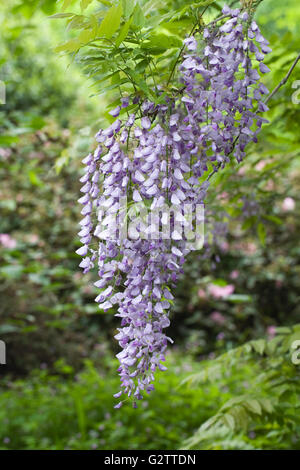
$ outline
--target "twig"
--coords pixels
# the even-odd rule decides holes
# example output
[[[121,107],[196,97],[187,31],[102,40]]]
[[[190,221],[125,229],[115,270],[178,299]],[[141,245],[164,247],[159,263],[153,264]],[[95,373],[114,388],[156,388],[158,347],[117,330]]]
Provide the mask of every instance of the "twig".
[[[184,43],[180,50],[177,58],[173,66],[169,77],[167,82],[167,86],[168,86],[174,73],[179,60],[185,48],[185,44]],[[193,27],[189,35],[189,37],[191,36],[198,25],[198,23],[196,23]]]
[[[204,26],[206,27],[211,26],[220,21],[229,17],[232,17],[228,14],[224,15],[223,15],[215,19],[209,23]]]
[[[217,165],[218,166],[215,166],[213,170],[208,176],[205,181],[209,181],[215,174],[216,173],[217,173],[220,168],[222,164],[220,161]]]
[[[185,44],[184,43],[180,50],[177,58],[173,66],[169,77],[167,82],[167,86],[168,86],[174,73],[179,60],[185,48]],[[205,13],[209,6],[209,5],[205,7],[203,12],[201,14],[199,19],[195,25],[193,27],[188,37],[191,37],[193,33],[197,27],[199,22],[203,17],[204,13]]]
[[[291,75],[297,64],[300,59],[300,52],[298,56],[295,60],[293,64],[289,70],[287,74],[281,81],[274,89],[265,100],[264,102],[265,104],[269,102],[269,101],[277,92],[280,88],[286,84]]]
[[[277,92],[280,88],[286,84],[296,66],[300,59],[300,52],[298,56],[295,60],[289,70],[287,74],[268,96],[264,102],[266,104]],[[216,166],[215,165],[214,170],[210,173],[206,179],[206,181],[208,181],[217,173],[220,168],[222,164],[221,162]],[[235,139],[232,145],[231,151],[230,152],[227,156],[229,156],[233,151],[238,140],[239,140],[240,134],[235,138]]]

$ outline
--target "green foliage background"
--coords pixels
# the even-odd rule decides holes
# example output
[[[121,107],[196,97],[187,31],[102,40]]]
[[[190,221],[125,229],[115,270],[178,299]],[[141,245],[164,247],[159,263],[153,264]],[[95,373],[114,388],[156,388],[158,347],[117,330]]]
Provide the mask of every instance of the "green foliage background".
[[[202,21],[208,22],[218,16],[223,2],[167,0],[109,2],[93,1],[16,0],[0,7],[0,79],[6,84],[7,104],[0,106],[0,336],[7,344],[7,366],[0,366],[0,448],[9,449],[299,449],[299,365],[292,364],[290,346],[299,336],[300,251],[299,246],[299,204],[300,170],[299,166],[300,106],[292,102],[294,80],[300,79],[299,66],[290,80],[272,100],[268,117],[272,124],[265,126],[257,145],[249,148],[247,158],[239,167],[233,162],[213,180],[207,206],[218,209],[220,223],[229,221],[229,230],[223,244],[214,247],[207,260],[192,255],[177,290],[169,333],[176,340],[168,359],[169,371],[158,376],[155,392],[136,410],[126,407],[114,411],[112,395],[118,387],[113,337],[117,322],[111,313],[100,312],[93,299],[96,293],[92,285],[92,276],[83,277],[78,270],[77,231],[80,160],[94,146],[93,137],[99,126],[109,122],[109,108],[115,106],[121,94],[133,89],[154,100],[153,87],[161,85],[167,95],[179,89],[175,71],[170,75],[181,51],[182,41],[206,8]],[[263,0],[255,15],[273,50],[267,62],[272,71],[266,83],[271,90],[283,78],[299,50],[299,9],[297,0]],[[213,288],[234,287],[232,295],[217,297],[212,294]],[[286,210],[284,200],[292,198],[294,209]],[[250,205],[252,211],[246,217],[244,209]]]

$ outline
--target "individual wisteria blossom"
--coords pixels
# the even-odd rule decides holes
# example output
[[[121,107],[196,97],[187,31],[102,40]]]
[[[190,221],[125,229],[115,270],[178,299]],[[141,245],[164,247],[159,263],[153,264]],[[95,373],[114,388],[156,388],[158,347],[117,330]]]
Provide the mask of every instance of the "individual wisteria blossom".
[[[269,92],[259,79],[269,70],[262,61],[270,50],[257,25],[246,13],[225,6],[222,13],[230,18],[220,26],[213,24],[203,30],[200,39],[191,36],[185,40],[185,54],[178,74],[183,89],[175,98],[168,97],[163,104],[158,105],[148,101],[140,102],[138,115],[128,113],[129,105],[139,102],[137,97],[121,99],[121,104],[109,113],[116,119],[107,129],[101,129],[96,135],[97,149],[83,160],[85,171],[81,179],[83,196],[78,200],[83,205],[80,235],[82,246],[76,251],[83,258],[80,264],[85,273],[97,266],[99,278],[94,284],[100,290],[96,301],[104,312],[117,305],[116,316],[120,318],[120,327],[115,337],[122,349],[118,354],[121,389],[114,396],[120,400],[115,407],[120,408],[127,396],[132,398],[134,407],[144,394],[154,390],[155,370],[165,370],[165,352],[169,342],[173,342],[165,332],[170,323],[168,312],[173,299],[172,291],[182,273],[186,256],[191,250],[199,248],[198,244],[191,243],[191,236],[202,216],[197,211],[197,207],[203,207],[211,175],[226,165],[232,153],[239,163],[244,157],[246,144],[256,142],[258,133],[264,121],[260,114],[268,109],[262,98]],[[225,224],[215,221],[210,228],[215,239],[227,230]],[[123,220],[130,221],[128,232],[123,233]],[[204,252],[209,254],[209,244],[205,241]],[[126,119],[119,118],[126,111]],[[150,208],[150,214],[144,208]]]

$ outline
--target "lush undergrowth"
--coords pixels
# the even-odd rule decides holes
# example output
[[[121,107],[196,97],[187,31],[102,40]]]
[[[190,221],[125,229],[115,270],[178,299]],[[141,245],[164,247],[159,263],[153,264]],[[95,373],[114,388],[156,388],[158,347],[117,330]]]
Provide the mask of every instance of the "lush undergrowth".
[[[200,362],[187,358],[183,360],[176,351],[168,359],[169,371],[158,375],[155,392],[139,404],[139,409],[133,409],[129,403],[120,410],[113,409],[111,396],[118,387],[118,380],[114,373],[116,363],[112,365],[109,357],[102,365],[102,371],[97,370],[91,361],[86,361],[85,368],[80,374],[74,375],[72,368],[60,361],[56,364],[57,374],[49,374],[45,371],[35,371],[28,379],[8,382],[3,386],[0,398],[0,418],[1,422],[0,439],[2,449],[174,449],[183,448],[191,449],[299,449],[300,421],[298,414],[300,387],[299,365],[292,363],[291,344],[300,337],[300,325],[293,328],[281,328],[277,336],[270,341],[256,340],[228,352],[216,359]]]
[[[1,448],[22,449],[150,449],[176,449],[190,434],[191,430],[195,430],[200,422],[209,417],[211,410],[206,404],[208,390],[201,392],[178,387],[181,379],[187,375],[184,369],[192,370],[192,365],[187,362],[178,364],[179,356],[173,356],[170,371],[157,377],[156,393],[142,402],[137,410],[130,405],[122,407],[122,411],[113,409],[112,394],[118,390],[118,378],[115,372],[117,364],[106,369],[105,373],[98,372],[90,362],[79,376],[74,377],[72,373],[63,380],[61,376],[49,375],[44,371],[37,371],[29,379],[12,382],[0,396],[0,416],[1,424],[0,436]],[[210,398],[214,396],[219,403],[221,398],[216,387],[211,386]],[[60,371],[71,372],[67,367],[60,367]]]

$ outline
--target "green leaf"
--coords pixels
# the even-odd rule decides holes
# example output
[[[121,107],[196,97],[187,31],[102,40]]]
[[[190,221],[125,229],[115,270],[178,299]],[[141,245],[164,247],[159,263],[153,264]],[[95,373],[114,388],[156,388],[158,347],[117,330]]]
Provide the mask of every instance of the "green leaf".
[[[64,0],[64,2],[62,6],[62,11],[64,11],[71,5],[72,1],[73,0]]]
[[[113,36],[113,35],[118,29],[120,25],[121,18],[122,12],[122,4],[120,3],[119,2],[118,6],[113,6],[109,9],[102,22],[98,31],[99,36],[103,36],[109,39]]]
[[[227,281],[223,279],[219,278],[217,279],[215,279],[211,282],[215,285],[223,287],[227,285]]]
[[[260,398],[260,403],[263,409],[268,413],[272,413],[274,409],[272,404],[270,400],[266,398],[262,398],[261,400]]]
[[[76,51],[80,48],[80,44],[77,39],[72,39],[60,45],[55,48],[55,52],[72,52]]]
[[[258,339],[260,340],[255,340],[251,342],[251,344],[253,348],[258,354],[263,355],[266,347],[266,341],[262,339]]]
[[[67,22],[67,30],[74,29],[81,29],[86,21],[86,17],[83,15],[73,15]]]
[[[20,278],[23,272],[23,266],[19,265],[9,265],[2,267],[0,270],[0,275],[1,275],[9,279],[16,279]]]
[[[255,224],[257,220],[257,216],[252,216],[248,218],[247,218],[242,225],[242,229],[244,230],[248,230]]]
[[[248,399],[245,403],[246,408],[251,411],[251,412],[256,414],[261,415],[262,411],[262,409],[260,403],[255,399]]]
[[[153,92],[148,86],[142,75],[138,74],[135,70],[130,69],[129,72],[131,77],[133,77],[135,84],[144,92],[146,96],[152,99],[155,99],[155,96]]]
[[[104,82],[112,78],[115,74],[119,74],[119,72],[107,72],[109,73],[105,73],[99,76],[97,80],[94,83],[93,81],[92,87],[96,86],[94,85],[99,85],[99,84]]]
[[[70,17],[75,15],[72,13],[58,13],[53,15],[52,15],[47,18],[51,19],[60,18],[65,18]]]
[[[107,0],[96,0],[99,2],[106,6],[112,7],[111,6],[111,2]]]
[[[145,48],[155,53],[155,49],[158,52],[163,52],[166,50],[173,48],[180,48],[182,45],[182,41],[176,36],[171,34],[167,34],[162,32],[153,32],[142,45],[142,48],[145,49]]]
[[[264,215],[263,217],[268,220],[278,225],[282,225],[283,221],[278,217],[273,215]]]
[[[293,328],[287,327],[276,327],[276,333],[279,334],[283,335],[290,334],[291,334],[293,330],[291,329]]]
[[[266,229],[264,224],[263,223],[259,223],[257,227],[257,232],[260,242],[263,245],[261,246],[265,246],[266,236]]]
[[[111,84],[118,84],[116,85],[120,84],[121,79],[120,78],[120,73],[118,72],[116,72],[112,74],[111,80]]]
[[[82,30],[77,39],[80,44],[87,44],[87,43],[95,38],[95,31],[92,29],[85,29],[83,30]]]
[[[141,29],[144,26],[145,22],[145,18],[142,10],[139,4],[137,4],[134,9],[133,18],[133,25],[136,26],[137,29]]]
[[[121,29],[119,34],[116,40],[116,46],[119,47],[122,42],[127,36],[130,26],[132,22],[132,18],[129,19],[129,20],[125,22]]]
[[[229,301],[235,303],[247,303],[252,301],[252,297],[249,295],[237,294],[233,294],[227,297],[228,302]]]
[[[100,93],[103,94],[105,92],[113,90],[117,88],[121,85],[125,83],[128,83],[128,78],[124,79],[122,79],[119,83],[115,83],[107,86],[101,87]],[[97,96],[95,95],[90,95],[90,97]]]
[[[1,136],[0,137],[0,145],[6,146],[10,146],[10,145],[18,142],[19,140],[19,138],[15,136],[3,135]]]
[[[55,165],[55,169],[57,174],[59,174],[64,167],[68,164],[70,157],[69,159],[69,154],[67,150],[63,150],[61,156],[56,160]]]
[[[223,416],[223,420],[224,424],[232,430],[236,429],[235,428],[235,422],[234,418],[231,414],[227,413]]]
[[[0,326],[0,335],[14,332],[19,331],[19,328],[20,327],[9,324],[5,324]]]
[[[32,185],[41,187],[42,185],[43,187],[43,183],[38,176],[34,170],[33,169],[28,172],[28,174],[29,180]]]
[[[91,4],[93,0],[81,0],[80,4],[81,10],[82,11],[83,11]]]
[[[123,15],[125,19],[129,18],[133,12],[133,11],[135,7],[136,1],[134,0],[122,0],[123,10]]]

